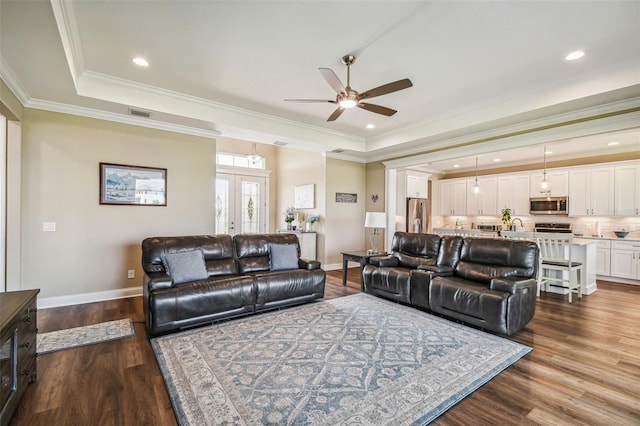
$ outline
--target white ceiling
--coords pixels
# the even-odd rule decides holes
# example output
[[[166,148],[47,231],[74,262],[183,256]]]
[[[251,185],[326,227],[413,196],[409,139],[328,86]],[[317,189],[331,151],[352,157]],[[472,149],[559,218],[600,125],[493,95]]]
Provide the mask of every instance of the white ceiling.
[[[640,107],[640,1],[517,2],[513,1],[319,1],[126,1],[0,0],[0,76],[26,106],[74,113],[208,135],[220,135],[265,143],[285,142],[294,147],[324,152],[341,150],[344,156],[363,161],[385,160],[452,146],[521,127],[584,118],[606,104],[605,112]],[[357,109],[346,111],[336,122],[326,122],[335,105],[287,103],[284,98],[334,99],[335,93],[316,69],[329,66],[346,83],[346,70],[339,59],[348,52],[358,57],[351,69],[351,86],[360,92],[396,80],[410,77],[415,87],[376,98],[370,102],[399,110],[392,118]],[[526,162],[541,155],[541,148],[523,149],[543,139],[533,137],[510,144],[484,144],[482,161],[489,161],[488,151],[519,147],[499,154],[505,162]],[[602,141],[576,139],[562,132],[556,150],[569,157],[597,151]],[[467,148],[465,161],[459,151],[433,157],[437,160],[454,157],[463,169],[476,159]],[[638,132],[623,132],[626,141],[615,149],[640,150]],[[127,115],[130,106],[153,111],[151,119],[135,119]],[[565,54],[583,48],[586,57],[572,63],[564,60]],[[452,162],[431,161],[430,169],[454,171]],[[136,67],[130,59],[141,55],[151,63],[148,68]],[[611,127],[616,130],[634,127],[627,122]],[[424,156],[417,156],[416,164],[428,163]],[[592,133],[603,133],[603,125]]]

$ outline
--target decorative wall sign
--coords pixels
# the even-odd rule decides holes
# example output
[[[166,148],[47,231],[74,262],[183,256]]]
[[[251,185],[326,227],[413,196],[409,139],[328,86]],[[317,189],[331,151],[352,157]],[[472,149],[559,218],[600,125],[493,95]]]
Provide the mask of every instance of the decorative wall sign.
[[[355,193],[344,193],[336,192],[336,199],[335,199],[337,203],[357,203],[357,194]]]
[[[377,202],[379,198],[378,194],[373,194],[371,197],[372,202],[375,203]]]
[[[315,207],[314,202],[314,184],[309,184],[307,185],[302,185],[294,187],[294,207],[298,209],[311,209]]]
[[[167,169],[104,163],[100,163],[100,204],[127,205],[141,205],[166,206],[166,189]]]

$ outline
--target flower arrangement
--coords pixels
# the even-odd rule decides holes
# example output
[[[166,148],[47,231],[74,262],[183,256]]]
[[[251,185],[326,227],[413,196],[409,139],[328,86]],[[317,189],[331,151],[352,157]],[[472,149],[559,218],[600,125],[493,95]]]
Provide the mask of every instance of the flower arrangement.
[[[320,216],[317,214],[310,214],[312,215],[308,215],[307,218],[306,218],[309,223],[313,224],[319,221],[320,220]]]
[[[294,221],[297,214],[297,210],[293,207],[287,207],[285,211],[285,222],[289,224],[290,224]]]

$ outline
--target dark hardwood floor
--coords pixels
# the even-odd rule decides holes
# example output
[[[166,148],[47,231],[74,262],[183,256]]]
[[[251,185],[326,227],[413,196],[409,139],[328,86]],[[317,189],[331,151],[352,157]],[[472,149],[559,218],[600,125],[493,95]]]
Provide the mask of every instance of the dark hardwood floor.
[[[542,293],[534,319],[526,328],[508,338],[533,347],[533,351],[452,408],[433,423],[440,425],[574,424],[589,425],[640,425],[640,286],[598,282],[599,291],[569,305],[560,295]],[[39,310],[39,332],[44,332],[130,317],[135,321],[136,337],[42,355],[38,358],[38,381],[29,387],[11,425],[176,425],[171,404],[144,327],[141,297],[97,303]],[[360,292],[358,269],[349,269],[347,288],[341,285],[341,271],[329,271],[325,298],[330,299]]]

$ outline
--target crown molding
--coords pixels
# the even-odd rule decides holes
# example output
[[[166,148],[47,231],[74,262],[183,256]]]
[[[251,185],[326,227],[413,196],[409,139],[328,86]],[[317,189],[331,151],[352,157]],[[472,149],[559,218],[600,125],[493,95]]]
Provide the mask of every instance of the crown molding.
[[[126,115],[83,107],[74,106],[60,103],[37,99],[33,99],[23,106],[30,108],[68,114],[85,117],[149,128],[154,129],[215,139],[221,135],[219,131],[200,129],[182,125],[163,122],[151,119]]]
[[[328,151],[323,154],[326,158],[328,158],[348,161],[365,164],[367,163],[366,159],[362,157],[358,157],[358,156],[332,152]]]
[[[80,39],[79,32],[71,2],[62,0],[51,0],[51,4],[56,23],[73,81],[77,92],[78,86],[78,81],[84,70],[84,58],[82,52],[82,47]]]
[[[0,54],[0,78],[4,81],[7,86],[13,93],[23,106],[27,103],[30,98],[25,89],[20,82],[16,76],[12,69]]]

